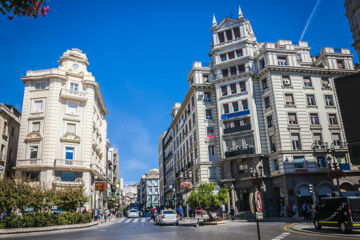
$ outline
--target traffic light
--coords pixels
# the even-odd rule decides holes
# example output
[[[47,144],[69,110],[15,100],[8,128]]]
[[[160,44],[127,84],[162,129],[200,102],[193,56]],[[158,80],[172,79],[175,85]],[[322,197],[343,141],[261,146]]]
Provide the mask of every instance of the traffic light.
[[[299,190],[297,193],[298,198],[299,197],[301,197],[302,196]]]
[[[309,192],[312,193],[313,193],[313,185],[311,184],[309,184],[308,187]]]
[[[176,200],[176,194],[174,194],[173,197],[174,200]]]

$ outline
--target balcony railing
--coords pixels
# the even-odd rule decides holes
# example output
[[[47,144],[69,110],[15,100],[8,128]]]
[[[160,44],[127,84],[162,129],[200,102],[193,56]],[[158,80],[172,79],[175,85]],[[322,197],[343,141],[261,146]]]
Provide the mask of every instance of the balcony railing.
[[[239,126],[231,128],[228,128],[224,129],[224,134],[228,134],[232,133],[245,131],[250,130],[251,130],[251,124],[246,125],[240,126]]]
[[[347,144],[346,142],[334,141],[331,145],[331,149],[347,149]]]
[[[249,147],[247,148],[242,148],[244,149],[238,148],[240,149],[230,150],[225,152],[225,157],[230,157],[242,155],[254,154],[255,150],[254,147]]]
[[[84,167],[84,164],[85,162],[81,160],[62,159],[55,159],[55,161],[54,166],[57,167]]]
[[[16,165],[18,167],[25,167],[38,166],[42,165],[43,161],[42,159],[38,158],[34,158],[32,159],[27,159],[17,160]]]
[[[62,87],[60,94],[61,97],[72,99],[74,100],[85,101],[87,100],[86,96],[86,92],[76,91],[71,90],[63,88]]]
[[[316,151],[317,150],[327,150],[328,148],[328,144],[327,142],[315,141],[312,145],[312,149]]]
[[[239,116],[242,116],[250,114],[250,110],[247,110],[238,112],[223,114],[221,115],[221,119],[223,120]]]

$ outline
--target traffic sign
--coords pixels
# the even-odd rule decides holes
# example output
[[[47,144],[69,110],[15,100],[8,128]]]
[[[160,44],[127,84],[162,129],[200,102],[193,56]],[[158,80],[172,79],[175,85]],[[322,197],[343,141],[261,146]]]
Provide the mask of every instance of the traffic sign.
[[[201,208],[197,208],[196,207],[195,212],[197,215],[201,215],[202,213],[202,209]]]
[[[256,205],[257,211],[262,212],[263,208],[262,201],[261,193],[258,191],[256,191],[255,196],[256,201]]]
[[[256,220],[258,221],[263,220],[263,212],[256,212]]]

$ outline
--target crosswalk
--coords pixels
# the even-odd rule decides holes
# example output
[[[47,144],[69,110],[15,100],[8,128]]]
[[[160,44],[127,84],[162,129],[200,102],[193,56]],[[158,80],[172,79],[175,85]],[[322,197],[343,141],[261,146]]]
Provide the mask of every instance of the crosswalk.
[[[138,223],[140,221],[142,223],[143,223],[148,219],[146,218],[123,218],[119,220],[118,223]]]

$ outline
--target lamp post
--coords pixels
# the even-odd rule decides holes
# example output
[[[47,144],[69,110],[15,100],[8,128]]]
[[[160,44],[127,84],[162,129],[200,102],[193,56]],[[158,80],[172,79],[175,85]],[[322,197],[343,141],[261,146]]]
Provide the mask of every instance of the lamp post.
[[[330,156],[328,157],[327,158],[329,169],[329,177],[334,178],[336,178],[337,186],[337,188],[339,196],[341,195],[340,190],[339,178],[344,176],[342,175],[344,174],[343,172],[340,168],[340,162],[339,158],[336,163],[335,159],[334,154],[332,159]]]

